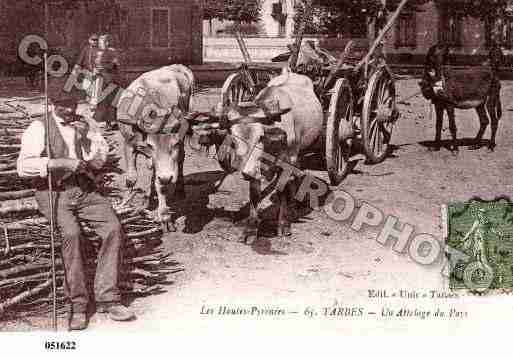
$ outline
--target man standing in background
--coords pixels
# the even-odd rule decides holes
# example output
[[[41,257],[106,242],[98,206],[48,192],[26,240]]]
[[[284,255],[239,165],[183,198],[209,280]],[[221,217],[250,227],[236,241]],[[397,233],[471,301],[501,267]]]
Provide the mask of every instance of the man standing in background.
[[[118,51],[111,47],[112,37],[108,34],[102,34],[99,38],[99,45],[93,60],[93,72],[95,76],[94,93],[91,103],[94,114],[94,119],[98,122],[106,122],[106,129],[113,129],[112,121],[115,116],[115,109],[113,101],[119,89],[120,71],[120,61]],[[117,85],[115,91],[110,92],[106,97],[101,94],[112,83]]]
[[[75,67],[78,67],[83,70],[87,70],[89,72],[90,76],[83,79],[83,88],[87,93],[87,101],[89,102],[91,99],[92,92],[94,79],[92,75],[94,68],[94,57],[96,53],[98,46],[98,42],[99,38],[97,34],[93,32],[88,40],[88,45],[83,48],[80,53]]]

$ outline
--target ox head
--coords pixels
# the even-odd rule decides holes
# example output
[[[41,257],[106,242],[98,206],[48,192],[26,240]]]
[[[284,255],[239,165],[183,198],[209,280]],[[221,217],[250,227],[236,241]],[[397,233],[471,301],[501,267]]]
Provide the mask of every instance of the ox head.
[[[278,157],[286,148],[286,133],[273,125],[281,120],[281,116],[289,112],[290,108],[281,108],[278,101],[263,101],[256,103],[251,102],[241,103],[224,108],[219,104],[208,116],[209,125],[216,133],[223,132],[225,135],[222,142],[218,147],[218,160],[222,163],[224,168],[232,170],[240,170],[245,177],[259,178],[268,173],[262,173],[260,163],[261,159],[265,154]]]
[[[178,176],[179,161],[181,161],[181,149],[180,144],[188,130],[187,118],[177,105],[167,109],[159,105],[158,101],[154,100],[146,104],[136,116],[128,118],[118,116],[118,120],[123,123],[130,125],[142,133],[145,141],[136,143],[137,151],[152,159],[153,164],[158,182],[161,186],[168,186],[169,192],[174,192],[171,185],[176,184]]]

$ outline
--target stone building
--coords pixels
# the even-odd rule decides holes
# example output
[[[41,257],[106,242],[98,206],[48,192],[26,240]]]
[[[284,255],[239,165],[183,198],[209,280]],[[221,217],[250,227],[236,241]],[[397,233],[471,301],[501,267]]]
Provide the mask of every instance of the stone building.
[[[492,23],[476,18],[463,15],[458,4],[459,0],[443,1],[436,3],[432,1],[422,6],[419,12],[404,12],[386,38],[385,47],[386,53],[390,55],[395,62],[421,61],[430,47],[438,42],[450,44],[457,62],[467,62],[472,61],[470,55],[474,55],[477,60],[487,54],[492,36],[499,42],[507,55],[511,53],[513,42],[512,32],[513,28],[513,18],[497,19]]]
[[[404,11],[385,39],[385,50],[390,62],[402,63],[421,62],[430,46],[440,41],[451,44],[456,59],[461,62],[467,62],[474,58],[477,62],[486,54],[490,40],[493,27],[499,34],[499,41],[507,54],[511,54],[513,43],[513,18],[497,19],[495,24],[490,24],[477,18],[462,16],[458,3],[465,0],[439,0],[429,2],[421,7],[419,12]],[[246,41],[253,61],[268,61],[273,57],[288,50],[286,45],[293,42],[293,32],[294,2],[299,0],[287,0],[286,6],[282,6],[286,11],[285,31],[277,31],[276,19],[269,17],[269,10],[279,0],[264,0],[263,6],[262,19],[259,25],[262,29],[259,35],[251,36],[246,35]],[[220,31],[219,23],[217,29],[218,33],[214,36],[208,35],[209,26],[204,24],[204,55],[205,61],[217,61],[240,62],[242,58],[236,41],[227,34]],[[336,53],[342,51],[349,38],[356,38],[371,42],[375,34],[374,27],[370,23],[366,33],[361,34],[348,31],[342,34],[322,35],[309,34],[304,37],[319,42],[321,46]],[[468,55],[481,55],[472,57]]]
[[[198,64],[202,62],[202,12],[200,0],[54,0],[47,1],[38,0],[0,1],[0,43],[4,52],[2,63],[15,61],[18,44],[23,37],[29,34],[35,34],[44,37],[52,50],[62,54],[72,62],[86,42],[88,37],[92,32],[102,33],[107,32],[114,36],[114,46],[121,50],[124,62],[127,66],[140,65],[151,65],[155,66],[173,63]]]

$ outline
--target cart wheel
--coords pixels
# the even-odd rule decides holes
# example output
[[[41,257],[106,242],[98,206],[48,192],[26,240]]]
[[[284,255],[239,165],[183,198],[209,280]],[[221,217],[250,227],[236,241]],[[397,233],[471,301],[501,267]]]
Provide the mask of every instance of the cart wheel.
[[[395,85],[390,73],[383,69],[379,69],[370,78],[367,89],[365,93],[361,119],[361,124],[362,140],[366,156],[368,162],[373,164],[378,163],[384,160],[388,153],[390,140],[392,133],[393,125],[398,116],[395,101]]]
[[[236,104],[241,102],[250,101],[253,97],[249,87],[244,79],[245,74],[242,72],[238,72],[230,75],[225,81],[222,88],[221,97],[222,104],[224,108],[232,104]],[[219,153],[220,148],[216,147],[216,151],[218,152],[218,162],[223,170],[228,173],[232,173],[233,169],[230,163],[230,159],[225,156],[220,156]],[[222,160],[219,158],[223,158]]]
[[[223,106],[227,106],[231,104],[236,104],[242,102],[251,101],[254,96],[251,92],[251,90],[244,79],[244,74],[240,72],[236,72],[238,73],[231,74],[225,81],[222,88],[222,92],[221,97]]]
[[[325,152],[327,169],[331,184],[335,186],[341,183],[349,171],[349,165],[348,160],[350,156],[351,146],[350,144],[354,136],[353,115],[353,97],[351,88],[348,80],[344,79],[338,79],[335,84],[331,98],[329,107],[326,130]]]

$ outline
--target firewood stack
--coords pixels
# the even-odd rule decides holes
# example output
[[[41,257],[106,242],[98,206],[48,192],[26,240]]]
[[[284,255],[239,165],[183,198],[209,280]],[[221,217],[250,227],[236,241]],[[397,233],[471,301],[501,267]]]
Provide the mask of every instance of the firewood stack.
[[[31,181],[19,178],[16,172],[16,162],[20,147],[21,135],[32,119],[26,117],[22,118],[13,113],[13,118],[3,115],[0,119],[0,319],[7,314],[45,314],[51,310],[52,300],[52,291],[50,230],[48,221],[38,213]],[[151,219],[146,211],[122,204],[113,204],[126,233],[124,264],[121,286],[123,293],[129,297],[150,295],[161,292],[168,275],[183,270],[178,264],[170,259],[168,254],[161,252],[161,228]],[[116,150],[117,143],[106,133],[106,137],[112,150],[104,174],[104,182],[101,186],[103,194],[111,197],[114,203],[119,192],[113,187],[114,173],[118,172]],[[86,223],[82,223],[83,232],[87,240],[83,249],[91,283],[94,277],[96,255],[102,242]],[[61,239],[57,231],[56,254],[57,261],[56,266],[59,311],[66,310],[62,286],[64,275],[60,251]]]

